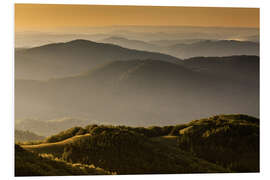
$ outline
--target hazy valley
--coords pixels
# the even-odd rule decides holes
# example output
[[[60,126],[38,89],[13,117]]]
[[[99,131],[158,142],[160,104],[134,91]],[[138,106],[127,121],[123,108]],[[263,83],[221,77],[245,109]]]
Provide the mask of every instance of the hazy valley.
[[[195,173],[259,172],[259,88],[260,80],[259,33],[257,28],[237,28],[159,27],[143,26],[95,28],[71,29],[66,34],[57,32],[51,33],[24,32],[16,34],[15,67],[15,176],[66,175],[95,175]]]

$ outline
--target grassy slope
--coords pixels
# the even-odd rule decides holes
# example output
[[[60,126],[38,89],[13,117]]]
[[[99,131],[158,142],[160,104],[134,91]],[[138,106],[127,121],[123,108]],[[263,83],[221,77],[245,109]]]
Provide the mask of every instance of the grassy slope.
[[[77,140],[80,140],[86,137],[90,136],[90,134],[86,134],[82,135],[77,135],[70,138],[66,139],[62,141],[51,143],[45,143],[34,145],[22,145],[23,148],[30,151],[34,151],[38,153],[45,153],[54,154],[56,156],[60,156],[64,151],[64,147],[67,145],[72,143]]]

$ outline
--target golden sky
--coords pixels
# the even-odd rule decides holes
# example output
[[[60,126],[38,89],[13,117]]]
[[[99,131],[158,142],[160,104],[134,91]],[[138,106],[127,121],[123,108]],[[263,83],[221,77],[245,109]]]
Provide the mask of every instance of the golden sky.
[[[255,8],[219,8],[197,7],[168,7],[134,6],[108,6],[86,5],[66,5],[16,4],[15,7],[15,31],[34,30],[51,30],[55,28],[68,27],[78,27],[101,26],[124,25],[149,25],[153,26],[156,25],[160,26],[164,25],[171,26],[210,26],[233,27],[254,27],[259,28],[259,9]]]

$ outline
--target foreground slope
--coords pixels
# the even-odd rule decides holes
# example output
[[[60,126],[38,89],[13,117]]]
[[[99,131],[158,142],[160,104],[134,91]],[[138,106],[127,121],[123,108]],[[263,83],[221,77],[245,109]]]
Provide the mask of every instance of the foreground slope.
[[[99,126],[92,128],[90,134],[79,135],[54,143],[48,143],[30,146],[22,146],[25,148],[36,152],[43,153],[45,150],[69,162],[74,163],[93,164],[108,171],[116,172],[118,174],[138,174],[183,173],[208,172],[229,172],[226,169],[198,158],[192,156],[187,153],[182,151],[178,148],[168,146],[159,142],[153,141],[148,137],[129,128],[121,127]],[[61,148],[63,152],[59,152]]]
[[[54,160],[47,157],[43,157],[35,153],[30,152],[24,149],[18,145],[15,145],[15,176],[57,176],[66,175],[64,176],[71,175],[102,175],[111,174],[99,168],[95,168],[94,166],[88,166],[79,164],[75,165],[62,161],[58,160]]]

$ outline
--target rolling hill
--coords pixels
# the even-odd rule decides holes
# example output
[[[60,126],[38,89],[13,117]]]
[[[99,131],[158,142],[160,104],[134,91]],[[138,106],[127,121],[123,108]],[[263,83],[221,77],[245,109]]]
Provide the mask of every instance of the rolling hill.
[[[241,114],[233,114],[229,115],[218,115],[193,121],[183,124],[159,127],[155,126],[149,127],[138,127],[99,125],[89,125],[85,127],[76,127],[63,131],[48,138],[44,143],[36,145],[23,145],[22,147],[26,150],[40,154],[48,153],[67,162],[71,163],[92,164],[110,172],[115,172],[118,174],[150,174],[191,173],[198,172],[202,173],[221,172],[259,172],[259,119],[249,116]]]

